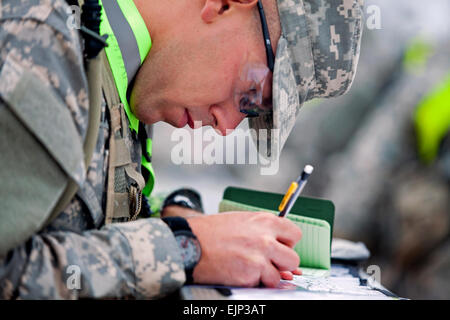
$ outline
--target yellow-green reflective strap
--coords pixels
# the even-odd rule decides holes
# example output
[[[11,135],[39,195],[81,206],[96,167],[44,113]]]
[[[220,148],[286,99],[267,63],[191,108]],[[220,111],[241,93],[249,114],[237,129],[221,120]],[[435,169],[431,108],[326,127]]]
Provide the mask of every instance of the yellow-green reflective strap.
[[[147,159],[143,154],[142,159],[142,166],[148,170],[149,172],[148,180],[146,181],[146,185],[144,189],[143,188],[143,193],[146,197],[150,195],[152,191],[154,186],[155,176],[153,168],[151,162],[147,161]],[[152,153],[152,139],[148,138],[146,141],[146,144],[145,151],[150,159],[151,159]]]
[[[151,193],[153,189],[154,185],[155,177],[153,168],[150,162],[148,162],[146,158],[143,155],[142,158],[142,166],[148,170],[149,172],[149,176],[146,182],[146,184],[143,190],[143,194],[148,197]]]
[[[107,40],[108,46],[105,50],[110,64],[117,89],[132,129],[138,133],[139,121],[131,111],[127,98],[127,93],[128,85],[138,68],[144,60],[151,48],[151,40],[150,35],[142,18],[132,0],[104,1],[100,0],[102,7],[102,21],[100,27],[100,33],[109,35]],[[137,53],[133,52],[133,47],[137,47]],[[136,60],[139,65],[133,64]],[[109,19],[114,23],[113,27]]]
[[[146,148],[148,156],[151,157],[152,155],[152,139],[148,138],[146,142]]]
[[[403,59],[403,66],[406,71],[413,73],[420,73],[425,69],[427,62],[429,58],[433,52],[433,48],[431,44],[425,40],[420,37],[415,37],[410,43],[408,47],[405,52]]]
[[[120,99],[124,106],[125,111],[129,121],[131,129],[138,133],[139,127],[139,121],[132,112],[127,99],[127,90],[129,84],[146,57],[151,48],[152,43],[150,35],[143,19],[132,0],[103,1],[99,0],[102,5],[102,19],[100,27],[100,33],[109,35],[107,40],[108,46],[105,50],[109,62]],[[154,172],[151,163],[144,157],[142,157],[142,166],[149,171],[149,177],[143,192],[148,196],[152,191],[154,184]],[[148,139],[144,147],[147,154],[151,157],[151,139]]]
[[[139,51],[141,65],[149,52],[152,44],[150,35],[143,19],[132,0],[117,0],[118,3],[121,9],[129,23],[136,39]]]
[[[415,125],[417,137],[418,150],[421,160],[427,163],[431,163],[437,156],[439,149],[439,145],[450,129],[450,75],[448,75],[446,80],[419,103],[415,115]]]

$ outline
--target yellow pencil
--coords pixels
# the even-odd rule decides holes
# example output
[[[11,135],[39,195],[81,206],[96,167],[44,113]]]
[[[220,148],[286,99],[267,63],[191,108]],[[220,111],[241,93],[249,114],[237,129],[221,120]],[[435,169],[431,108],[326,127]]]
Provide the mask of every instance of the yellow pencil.
[[[312,172],[314,168],[310,165],[306,165],[302,173],[296,181],[292,182],[289,188],[279,206],[278,210],[280,211],[279,216],[284,217],[290,211],[296,200],[302,191],[306,184],[308,178]]]

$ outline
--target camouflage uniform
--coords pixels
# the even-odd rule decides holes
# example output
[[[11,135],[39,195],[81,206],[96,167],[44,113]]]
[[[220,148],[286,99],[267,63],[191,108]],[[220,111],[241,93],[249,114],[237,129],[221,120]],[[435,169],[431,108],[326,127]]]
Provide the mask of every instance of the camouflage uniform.
[[[83,184],[76,196],[64,211],[44,229],[37,234],[30,234],[28,240],[0,258],[0,298],[7,299],[51,298],[56,299],[89,298],[119,298],[123,297],[154,298],[163,296],[179,288],[185,281],[184,268],[177,244],[170,229],[159,219],[154,218],[122,223],[104,225],[105,194],[108,157],[109,119],[106,103],[103,99],[100,131],[95,152],[86,176],[81,172],[79,178]],[[66,12],[67,6],[63,0],[6,0],[0,2],[0,109],[7,108],[9,96],[23,73],[30,71],[68,107],[82,144],[86,131],[88,106],[87,83],[83,63],[81,46],[77,31],[68,29],[66,23],[68,17]],[[70,289],[67,282],[72,274],[71,265],[81,270],[81,285],[79,289]],[[132,149],[132,161],[139,163],[141,154],[139,142],[128,133],[128,144]],[[99,210],[87,207],[85,197],[95,197]],[[0,202],[9,195],[0,193]],[[25,216],[26,212],[16,213]]]

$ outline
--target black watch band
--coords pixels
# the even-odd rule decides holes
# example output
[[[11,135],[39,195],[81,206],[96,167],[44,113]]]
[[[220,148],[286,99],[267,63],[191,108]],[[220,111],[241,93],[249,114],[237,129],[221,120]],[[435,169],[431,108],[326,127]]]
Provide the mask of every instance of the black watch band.
[[[201,253],[201,249],[200,244],[197,238],[193,233],[186,219],[179,217],[167,217],[162,219],[168,226],[172,231],[176,239],[178,245],[181,251],[183,260],[186,277],[186,283],[193,283],[193,271],[200,259]]]
[[[192,232],[192,230],[189,225],[186,219],[182,217],[164,217],[166,218],[162,218],[162,219],[169,227],[172,231],[173,232],[182,230]]]

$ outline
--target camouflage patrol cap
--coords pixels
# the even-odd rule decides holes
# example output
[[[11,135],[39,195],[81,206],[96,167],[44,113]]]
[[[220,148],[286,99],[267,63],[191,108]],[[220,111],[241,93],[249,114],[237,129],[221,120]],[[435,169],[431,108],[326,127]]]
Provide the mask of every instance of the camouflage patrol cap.
[[[275,65],[273,77],[273,114],[248,119],[250,128],[257,130],[254,138],[260,153],[264,156],[269,156],[273,159],[278,157],[295,123],[296,117],[303,103],[317,97],[323,98],[340,96],[348,91],[354,78],[359,55],[360,43],[362,28],[363,0],[277,0],[278,10],[282,30],[277,47]],[[279,133],[275,134],[272,130],[267,130],[267,135],[261,135],[259,129],[279,129]]]

